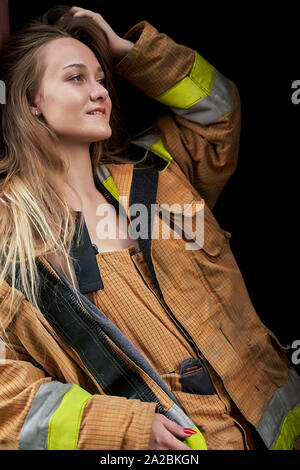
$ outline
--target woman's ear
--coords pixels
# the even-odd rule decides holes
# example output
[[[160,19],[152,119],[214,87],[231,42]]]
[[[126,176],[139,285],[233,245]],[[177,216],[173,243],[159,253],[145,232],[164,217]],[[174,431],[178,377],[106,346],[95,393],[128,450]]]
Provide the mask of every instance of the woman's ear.
[[[41,112],[39,108],[38,101],[37,99],[32,99],[32,98],[28,92],[27,94],[27,98],[29,106],[31,113],[35,116],[40,116]]]
[[[37,117],[39,117],[41,115],[41,111],[39,110],[37,106],[32,106],[31,109],[32,114]]]
[[[28,99],[29,106],[30,110],[33,115],[37,116],[41,113],[40,112],[38,105],[33,103],[31,99]]]

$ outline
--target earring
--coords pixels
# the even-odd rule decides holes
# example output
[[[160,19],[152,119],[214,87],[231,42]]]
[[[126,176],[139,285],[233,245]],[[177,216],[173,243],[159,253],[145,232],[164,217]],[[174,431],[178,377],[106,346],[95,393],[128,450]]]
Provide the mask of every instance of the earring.
[[[39,116],[39,111],[37,109],[35,112],[35,116],[39,117],[37,116]]]

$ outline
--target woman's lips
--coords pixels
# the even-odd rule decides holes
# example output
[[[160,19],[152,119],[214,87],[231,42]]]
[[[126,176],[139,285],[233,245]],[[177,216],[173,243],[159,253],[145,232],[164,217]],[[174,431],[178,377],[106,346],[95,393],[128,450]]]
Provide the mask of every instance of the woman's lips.
[[[106,118],[106,116],[105,112],[103,113],[97,113],[93,114],[91,113],[87,113],[88,115],[93,117],[100,118]]]

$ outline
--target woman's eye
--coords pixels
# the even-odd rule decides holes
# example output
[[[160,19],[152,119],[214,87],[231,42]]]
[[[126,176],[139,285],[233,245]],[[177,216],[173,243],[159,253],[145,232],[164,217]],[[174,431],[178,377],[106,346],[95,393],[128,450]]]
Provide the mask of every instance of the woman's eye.
[[[75,76],[70,79],[71,81],[80,82],[82,79],[82,75],[80,74]],[[105,86],[105,78],[102,78],[97,80],[101,85]]]
[[[77,78],[81,79],[83,77],[81,75],[77,75],[73,77],[69,80],[75,81],[79,81],[75,79],[77,79]]]

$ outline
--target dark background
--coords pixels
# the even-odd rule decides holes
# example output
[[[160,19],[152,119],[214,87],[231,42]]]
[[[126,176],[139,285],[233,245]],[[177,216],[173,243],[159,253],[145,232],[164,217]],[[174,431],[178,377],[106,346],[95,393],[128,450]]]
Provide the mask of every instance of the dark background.
[[[296,7],[284,7],[281,3],[263,10],[262,3],[244,3],[239,6],[224,3],[223,7],[213,2],[119,2],[81,1],[77,0],[74,5],[99,12],[120,36],[139,21],[146,20],[178,42],[195,49],[227,77],[236,83],[240,92],[242,107],[242,132],[238,167],[220,197],[213,211],[222,228],[232,233],[231,247],[239,265],[256,311],[266,326],[272,329],[282,343],[291,345],[294,340],[300,340],[298,296],[298,231],[297,227],[298,201],[298,131],[300,108],[291,102],[292,82],[300,78],[299,59],[297,52],[298,12]],[[32,17],[40,14],[55,4],[74,4],[63,1],[57,2],[45,1],[39,6],[35,1],[29,0],[24,3],[10,0],[10,26],[12,32]],[[138,121],[142,126],[162,111],[157,104],[149,104],[149,112],[145,113],[145,98],[136,92],[134,100],[123,93],[123,104],[130,107],[130,112],[138,117]],[[294,365],[299,372],[300,365]]]

